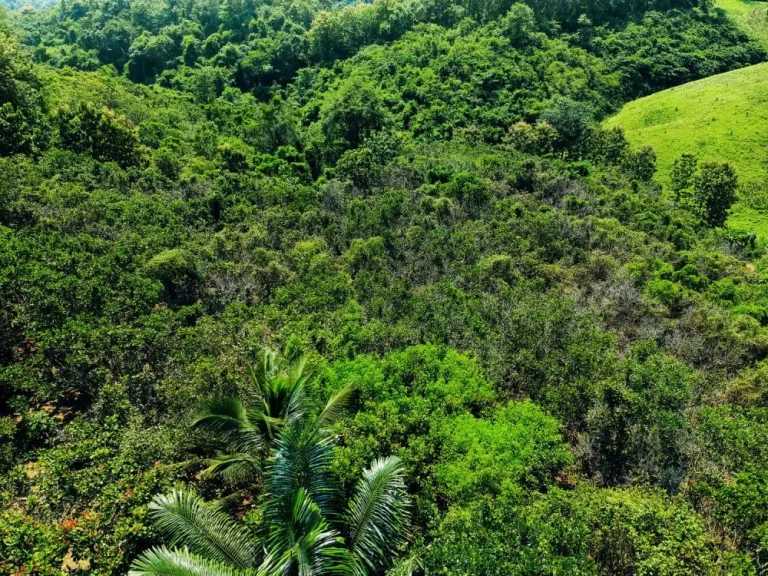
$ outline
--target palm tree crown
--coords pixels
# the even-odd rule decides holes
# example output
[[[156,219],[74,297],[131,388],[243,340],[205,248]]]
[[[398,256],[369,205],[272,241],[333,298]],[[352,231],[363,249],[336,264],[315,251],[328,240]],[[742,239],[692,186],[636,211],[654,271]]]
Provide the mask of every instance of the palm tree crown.
[[[233,397],[217,397],[203,403],[192,424],[193,428],[212,432],[227,444],[228,452],[207,460],[208,466],[203,475],[221,476],[232,483],[254,477],[260,472],[262,462],[268,454],[270,445],[277,437],[283,428],[300,419],[306,410],[305,386],[312,376],[312,371],[307,368],[306,357],[302,356],[283,368],[276,353],[270,350],[264,350],[256,364],[247,366],[247,374],[258,399],[254,406],[246,406],[241,399]],[[345,387],[331,397],[316,421],[319,427],[330,425],[340,415],[353,388]]]
[[[334,395],[317,418],[305,416],[304,386],[310,377],[303,359],[281,372],[274,353],[266,352],[259,364],[248,371],[260,394],[260,406],[247,409],[239,400],[231,398],[215,399],[205,405],[194,425],[217,432],[235,451],[212,463],[208,471],[231,476],[250,466],[252,471],[263,469],[265,491],[261,496],[262,523],[257,529],[251,530],[189,491],[180,490],[154,498],[149,511],[159,529],[168,539],[171,547],[155,547],[143,553],[132,565],[131,576],[328,576],[339,575],[362,576],[382,573],[403,544],[409,517],[409,505],[401,462],[396,456],[377,460],[361,476],[350,499],[342,507],[330,473],[334,443],[326,426],[340,415],[351,389],[346,389]]]

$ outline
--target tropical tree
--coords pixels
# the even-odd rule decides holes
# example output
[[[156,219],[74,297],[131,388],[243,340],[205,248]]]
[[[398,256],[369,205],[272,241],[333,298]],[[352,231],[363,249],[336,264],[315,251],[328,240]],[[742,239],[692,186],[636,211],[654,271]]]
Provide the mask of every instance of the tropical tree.
[[[269,452],[270,443],[274,442],[282,429],[300,420],[308,408],[305,388],[313,375],[304,355],[285,367],[274,351],[264,350],[256,364],[247,366],[247,374],[257,398],[255,405],[248,406],[238,397],[218,397],[203,403],[192,424],[193,428],[209,431],[220,438],[227,446],[227,452],[207,460],[208,466],[203,475],[217,475],[233,483],[246,480],[259,473],[262,464]],[[320,428],[327,426],[334,422],[341,413],[352,390],[352,386],[345,386],[331,397],[320,414],[313,422]]]
[[[192,492],[180,490],[156,497],[150,506],[150,514],[160,531],[168,537],[171,548],[159,546],[146,551],[133,564],[130,576],[276,576],[349,575],[360,576],[383,573],[405,540],[409,504],[400,460],[395,457],[378,459],[362,475],[351,498],[341,508],[330,472],[332,453],[332,436],[316,421],[303,419],[284,427],[265,466],[265,489],[260,506],[262,521],[253,530],[202,500]]]

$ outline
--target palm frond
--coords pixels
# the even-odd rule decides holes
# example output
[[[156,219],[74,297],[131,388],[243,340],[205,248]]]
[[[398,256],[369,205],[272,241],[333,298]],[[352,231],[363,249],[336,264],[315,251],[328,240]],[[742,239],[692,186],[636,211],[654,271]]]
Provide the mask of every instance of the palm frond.
[[[347,406],[350,398],[355,389],[353,385],[349,384],[338,390],[335,394],[331,396],[323,410],[317,419],[316,424],[321,427],[328,426],[337,421]]]
[[[308,361],[307,356],[303,354],[292,363],[288,369],[287,374],[289,380],[303,386],[313,377],[313,371],[307,367]]]
[[[330,438],[314,425],[303,420],[286,428],[277,440],[273,454],[267,463],[267,489],[272,498],[279,500],[303,488],[324,513],[330,511],[333,492],[328,472],[331,464],[332,450]]]
[[[222,455],[215,458],[207,459],[202,461],[208,466],[198,476],[202,478],[206,478],[218,476],[231,485],[253,479],[259,472],[261,468],[261,463],[259,459],[245,453]]]
[[[251,452],[261,451],[264,447],[264,441],[261,431],[253,420],[248,410],[239,399],[228,397],[218,397],[203,403],[197,415],[192,424],[193,428],[204,429],[212,432],[236,447],[240,450]]]
[[[212,561],[191,553],[186,549],[176,549],[170,550],[164,547],[156,547],[146,551],[134,561],[128,574],[130,576],[268,576],[268,574],[255,569],[239,570],[218,562]]]
[[[149,506],[149,512],[159,529],[168,536],[173,546],[181,545],[187,547],[191,552],[213,560],[229,564],[241,569],[251,568],[256,564],[257,551],[244,526],[236,522],[226,514],[211,508],[201,499],[194,494],[186,491],[174,490],[171,494],[157,496]]]
[[[337,531],[330,527],[319,507],[314,503],[306,490],[300,489],[275,501],[270,513],[271,517],[269,543],[270,555],[262,565],[262,570],[269,573],[294,574],[301,576],[352,576],[354,563],[349,551],[343,548],[343,540]]]
[[[262,353],[257,363],[247,366],[247,372],[256,389],[262,397],[266,396],[270,383],[278,373],[279,367],[276,353],[266,348]]]
[[[265,349],[258,363],[246,369],[260,396],[261,406],[259,419],[262,431],[270,439],[276,438],[280,430],[285,426],[299,419],[303,413],[305,402],[305,395],[304,391],[306,383],[311,376],[310,371],[306,369],[306,360],[303,356],[288,367],[287,371],[281,371],[276,353]]]
[[[423,566],[422,558],[417,554],[413,554],[407,557],[399,559],[394,564],[386,573],[386,576],[411,576],[422,572],[424,567]]]
[[[284,391],[285,397],[285,402],[284,417],[286,424],[290,424],[296,421],[302,417],[304,413],[305,401],[306,397],[305,392],[305,387],[306,379],[301,378],[297,379],[290,379],[286,381],[287,386]]]
[[[307,367],[308,360],[306,355],[302,355],[291,363],[282,379],[281,384],[283,388],[282,392],[285,398],[285,410],[284,415],[287,423],[291,423],[300,418],[303,414],[305,402],[305,389],[306,385],[313,376],[313,371]]]
[[[302,415],[305,401],[305,393],[303,383],[294,381],[282,375],[278,375],[271,382],[264,400],[264,413],[276,419],[279,419],[283,424],[287,424],[298,419]]]
[[[403,542],[409,515],[408,509],[409,505],[401,461],[396,456],[376,460],[371,468],[365,471],[362,478],[358,482],[355,494],[348,507],[346,519],[349,530],[349,546],[353,554],[369,569],[376,572],[385,567],[390,557]]]
[[[217,510],[223,513],[231,513],[232,510],[239,508],[252,499],[253,497],[252,493],[247,490],[239,490],[214,500],[208,501],[206,505],[212,509]]]
[[[268,407],[265,405],[257,410],[255,409],[251,411],[251,418],[253,422],[257,423],[258,428],[262,431],[262,437],[270,441],[274,440],[287,423],[285,418],[269,416]]]

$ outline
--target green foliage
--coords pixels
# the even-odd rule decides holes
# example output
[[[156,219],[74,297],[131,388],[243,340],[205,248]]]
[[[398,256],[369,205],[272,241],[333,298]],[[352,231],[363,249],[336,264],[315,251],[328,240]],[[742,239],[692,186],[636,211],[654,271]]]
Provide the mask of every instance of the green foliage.
[[[584,103],[577,102],[567,97],[559,96],[545,107],[540,117],[541,121],[547,123],[553,127],[562,141],[562,145],[566,147],[570,146],[582,139],[593,116],[594,112],[590,106]]]
[[[700,517],[688,506],[659,492],[641,489],[599,490],[581,488],[573,492],[556,489],[528,504],[507,499],[503,506],[454,509],[448,514],[440,529],[443,536],[428,553],[427,566],[438,574],[494,574],[527,573],[541,569],[586,575],[631,572],[641,574],[720,574],[716,558],[709,547],[706,532]],[[728,559],[738,565],[739,558]]]
[[[333,164],[340,153],[346,150],[359,147],[365,140],[383,127],[386,119],[378,91],[372,86],[360,83],[345,84],[336,96],[325,102],[319,113],[319,125],[325,147],[330,148],[331,157],[325,159],[329,164]]]
[[[716,0],[715,7],[723,10],[732,18],[736,21],[740,28],[752,36],[760,40],[763,46],[768,46],[768,24],[766,16],[766,7],[757,2],[746,1],[742,0]]]
[[[442,495],[451,503],[461,506],[485,498],[515,499],[522,489],[541,490],[552,483],[555,477],[572,462],[572,456],[563,442],[559,423],[530,402],[510,404],[495,411],[485,420],[466,413],[446,422],[439,464],[435,468],[434,474]]]
[[[169,301],[183,304],[192,302],[199,290],[200,274],[193,255],[184,249],[171,249],[163,252],[153,257],[145,266],[144,273],[148,278],[161,282],[168,297]]]
[[[227,444],[230,452],[207,460],[208,468],[202,473],[206,476],[220,476],[233,484],[252,479],[261,469],[269,444],[277,440],[281,431],[304,416],[307,406],[305,387],[312,376],[312,371],[306,368],[306,357],[301,357],[285,368],[274,352],[265,350],[261,355],[257,364],[248,367],[247,372],[257,399],[256,406],[246,406],[240,399],[232,397],[216,397],[203,403],[192,424],[193,428],[207,431],[217,436]],[[318,441],[315,429],[291,428],[286,432],[287,436],[279,439],[280,443],[292,443],[294,450],[319,450],[315,457],[324,459],[327,448],[324,443]],[[318,427],[330,426],[341,415],[352,388],[343,388],[330,398],[316,420]],[[291,477],[296,471],[284,470],[286,490],[292,486]],[[321,495],[312,493],[308,486],[304,486],[317,503],[322,503]],[[272,474],[279,474],[282,469],[278,466],[272,469]],[[317,478],[322,479],[318,471]]]
[[[391,451],[391,447],[397,447],[396,454],[402,459],[409,477],[428,473],[442,440],[443,422],[452,422],[456,415],[478,412],[491,405],[497,395],[480,374],[475,363],[453,351],[432,347],[418,347],[391,355],[381,364],[370,358],[361,357],[352,362],[340,364],[321,376],[324,384],[333,391],[344,382],[351,383],[355,388],[358,401],[351,406],[356,409],[353,417],[343,420],[344,428],[350,431],[345,445],[337,449],[338,459],[335,469],[345,483],[351,483],[366,461]],[[428,513],[420,508],[433,506],[432,499],[436,497],[428,486],[419,487],[426,491],[416,503],[417,512]]]
[[[314,1],[94,2],[12,14],[0,41],[0,571],[49,574],[138,572],[247,574],[309,572],[382,573],[391,567],[394,574],[755,574],[765,561],[766,390],[763,364],[768,352],[768,288],[760,234],[705,226],[721,222],[733,198],[730,173],[705,162],[738,159],[755,174],[760,154],[760,65],[697,85],[675,88],[662,110],[637,103],[642,127],[669,132],[660,142],[594,123],[640,95],[761,61],[765,52],[705,1],[455,2],[384,0],[348,5]],[[741,117],[729,138],[699,110]],[[762,179],[740,191],[760,219]],[[685,138],[677,138],[670,122],[695,116],[707,125],[684,122]],[[674,160],[692,151],[677,164],[671,194],[663,188]]]
[[[707,223],[712,227],[720,227],[724,225],[729,214],[732,205],[736,199],[736,192],[738,185],[738,178],[736,172],[729,164],[706,163],[701,166],[700,171],[694,182],[694,200],[700,208]]]
[[[191,574],[208,574],[214,576],[252,576],[259,573],[253,570],[238,570],[190,553],[183,549],[176,549],[170,550],[160,547],[147,552],[135,562],[129,574],[133,576],[145,576],[170,575],[187,576]]]
[[[524,122],[519,122],[510,128],[508,133],[505,137],[504,141],[520,151],[528,154],[537,155],[545,155],[553,152],[555,143],[559,135],[552,126],[543,122],[539,122],[532,126]]]
[[[756,105],[768,77],[766,64],[759,64],[661,92],[626,105],[618,115],[608,120],[607,125],[624,127],[629,142],[635,146],[652,145],[658,157],[659,180],[666,185],[670,180],[675,163],[684,155],[695,154],[700,162],[728,163],[738,174],[740,183],[744,188],[752,184],[758,191],[763,178],[766,142],[763,135],[767,132],[762,128],[766,120],[762,107]],[[761,206],[759,194],[752,203],[746,198],[733,206],[733,212],[728,222],[728,227],[740,231],[755,231],[761,239],[767,234],[761,213],[755,210]],[[670,189],[675,193],[680,184],[674,182]],[[687,197],[689,188],[682,190]]]
[[[658,492],[640,489],[628,489],[603,492],[585,491],[576,497],[583,502],[583,513],[592,528],[588,544],[589,554],[605,573],[611,574],[629,570],[641,574],[681,574],[685,573],[712,574],[720,573],[716,558],[708,544],[708,537],[702,520],[689,506],[677,499],[671,499]]]
[[[646,182],[650,181],[653,177],[656,171],[656,155],[651,147],[645,147],[638,150],[627,153],[623,161],[624,167],[627,172],[639,180]]]
[[[168,450],[170,438],[157,429],[141,427],[134,416],[127,422],[120,416],[112,415],[99,422],[75,421],[62,429],[56,446],[37,450],[37,458],[17,467],[3,479],[2,494],[4,505],[0,518],[0,565],[11,572],[27,569],[44,574],[60,574],[63,565],[76,572],[102,574],[126,571],[131,557],[143,548],[152,532],[147,516],[146,505],[158,491],[168,489],[171,471],[155,465],[158,461],[172,457]],[[8,490],[13,486],[26,496],[23,503],[10,500]]]
[[[149,507],[149,514],[160,531],[167,535],[171,545],[181,544],[192,553],[220,563],[229,563],[241,569],[250,567],[255,561],[257,550],[248,537],[246,532],[227,515],[208,507],[192,494],[180,491],[156,497]]]
[[[655,11],[646,12],[639,21],[632,22],[608,38],[597,35],[588,39],[588,43],[596,53],[619,68],[626,79],[626,90],[637,96],[643,96],[733,69],[733,63],[756,64],[764,60],[764,50],[759,44],[749,41],[749,37],[734,24],[719,17],[717,13],[692,10],[680,10],[671,12]],[[646,126],[657,126],[668,121],[670,116],[663,115],[654,117]],[[692,149],[684,139],[681,153]],[[711,86],[719,81],[713,79],[704,84]],[[743,40],[734,44],[730,39],[738,37]],[[666,114],[677,115],[674,110],[666,109]],[[642,144],[656,144],[651,140],[644,140]],[[685,94],[678,92],[675,96],[685,98]],[[663,37],[670,42],[657,42]],[[634,106],[642,106],[646,104],[641,101]],[[687,116],[690,111],[683,111],[682,115]]]
[[[768,479],[763,469],[746,467],[731,482],[718,485],[709,495],[717,507],[715,514],[722,529],[731,532],[739,539],[740,547],[749,551],[758,566],[764,563],[767,555],[766,544],[766,537],[768,529],[768,515],[764,512],[768,496]]]
[[[44,103],[40,94],[41,82],[36,70],[32,66],[16,39],[0,27],[0,93],[0,156],[6,156],[16,153],[32,153],[47,143],[47,127],[44,116]]]
[[[448,511],[437,532],[434,543],[426,553],[425,566],[431,573],[468,575],[479,573],[493,575],[544,572],[589,575],[597,574],[597,566],[587,555],[588,526],[583,520],[578,506],[568,492],[553,488],[546,496],[537,498],[529,504],[514,499],[497,502],[490,506],[481,502],[465,507],[453,507]]]
[[[660,352],[652,342],[641,342],[634,347],[629,357],[621,364],[615,381],[606,382],[599,399],[589,418],[591,433],[594,465],[603,482],[609,485],[627,483],[630,479],[636,482],[641,479],[674,491],[682,480],[687,461],[689,425],[685,418],[685,413],[691,402],[693,385],[691,372],[684,366]]]
[[[207,504],[194,494],[179,492],[157,497],[150,506],[150,512],[160,530],[169,537],[173,550],[156,547],[143,554],[133,565],[135,574],[162,574],[169,570],[182,572],[193,564],[215,573],[274,574],[297,571],[313,574],[364,574],[385,569],[403,541],[408,519],[408,502],[399,459],[392,457],[376,461],[372,467],[365,471],[345,512],[339,513],[333,510],[333,488],[328,478],[332,439],[315,421],[305,418],[291,423],[281,431],[268,462],[264,479],[266,491],[261,503],[266,525],[258,530],[267,537],[260,546],[247,527]],[[350,536],[347,548],[337,528],[330,524],[340,522]],[[264,354],[265,364],[270,355]]]
[[[696,156],[689,154],[683,154],[674,162],[670,176],[670,189],[674,192],[676,200],[679,202],[683,199],[683,195],[693,184],[693,177],[696,172],[698,163]]]
[[[16,428],[16,435],[15,440],[18,446],[22,451],[27,452],[39,447],[42,447],[49,443],[57,428],[57,423],[46,412],[41,410],[27,414],[21,419]]]
[[[408,510],[408,502],[403,496],[406,492],[401,463],[396,457],[376,460],[372,467],[364,472],[364,476],[358,482],[354,498],[348,508],[346,521],[349,528],[350,548],[353,553],[369,571],[378,572],[386,568],[390,559],[403,543],[407,528]]]
[[[137,164],[140,159],[137,133],[112,111],[105,108],[101,110],[89,104],[74,108],[64,107],[56,111],[55,120],[58,128],[61,147],[78,153],[88,152],[97,160],[115,162],[124,168]]]

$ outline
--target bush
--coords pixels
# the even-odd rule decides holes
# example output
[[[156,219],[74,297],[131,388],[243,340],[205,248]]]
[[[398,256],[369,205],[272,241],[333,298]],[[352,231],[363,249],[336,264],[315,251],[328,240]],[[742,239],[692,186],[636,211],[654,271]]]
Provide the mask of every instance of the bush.
[[[551,101],[540,115],[539,120],[551,126],[558,134],[560,141],[560,145],[566,148],[575,144],[585,135],[594,115],[594,109],[586,103],[575,101],[567,96],[558,96]]]
[[[195,258],[191,253],[183,249],[172,249],[163,252],[153,257],[146,265],[143,272],[148,277],[162,283],[166,296],[170,302],[178,304],[188,304],[194,301],[198,295],[201,285],[201,279]]]
[[[686,504],[679,499],[671,499],[660,491],[643,488],[631,488],[619,490],[597,490],[583,489],[576,493],[577,505],[589,527],[588,550],[602,574],[674,575],[679,574],[715,575],[721,573],[711,540],[700,517]]]
[[[473,360],[453,350],[435,346],[417,346],[389,355],[380,362],[371,357],[361,356],[352,361],[334,364],[319,380],[327,390],[334,390],[349,382],[357,387],[357,400],[352,407],[354,415],[341,424],[339,429],[344,431],[344,445],[338,449],[337,471],[343,483],[350,484],[372,458],[393,454],[401,457],[407,468],[412,489],[419,493],[415,503],[418,521],[424,522],[432,518],[437,499],[432,482],[426,481],[439,454],[448,421],[463,414],[483,414],[494,404],[498,394],[484,378]]]
[[[45,446],[53,437],[58,427],[58,423],[44,411],[38,410],[24,415],[17,428],[16,440],[22,453],[37,448]]]
[[[495,497],[512,498],[526,490],[545,490],[560,472],[572,462],[573,458],[562,438],[560,423],[530,402],[510,403],[484,418],[477,418],[469,414],[463,414],[442,423],[440,461],[434,472],[442,499],[452,504],[465,505],[476,500]]]

